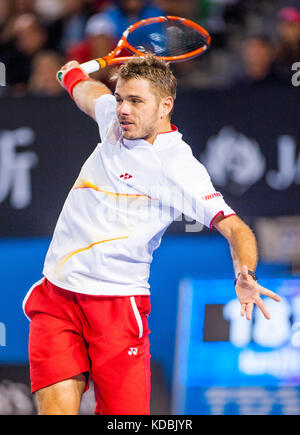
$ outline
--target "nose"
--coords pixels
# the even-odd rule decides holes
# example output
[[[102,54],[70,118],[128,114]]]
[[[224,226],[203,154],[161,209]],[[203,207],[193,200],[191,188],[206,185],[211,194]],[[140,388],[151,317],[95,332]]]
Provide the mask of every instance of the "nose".
[[[127,102],[124,100],[120,103],[119,104],[118,111],[120,115],[129,115],[131,111],[129,102]]]

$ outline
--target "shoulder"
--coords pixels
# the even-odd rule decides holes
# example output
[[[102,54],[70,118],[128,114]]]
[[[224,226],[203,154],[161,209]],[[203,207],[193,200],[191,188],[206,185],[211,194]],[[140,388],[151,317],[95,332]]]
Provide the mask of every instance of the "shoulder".
[[[103,140],[106,135],[107,135],[109,131],[114,130],[118,130],[118,125],[116,113],[116,102],[114,96],[110,94],[104,94],[99,97],[96,101],[95,106],[95,118],[98,125],[101,139]]]
[[[97,118],[97,114],[103,115],[103,112],[112,111],[116,112],[115,111],[116,105],[115,97],[111,94],[102,94],[99,98],[98,97],[95,103],[95,113]]]
[[[163,170],[166,178],[180,184],[189,182],[188,183],[203,182],[205,180],[209,181],[210,179],[209,175],[205,167],[193,154],[191,147],[187,143],[182,140],[175,142],[174,146],[168,149],[168,153],[164,155],[162,159],[163,165]]]
[[[161,149],[161,155],[164,162],[164,166],[166,170],[178,165],[182,165],[182,161],[186,163],[194,159],[193,153],[191,148],[186,142],[182,140],[180,135],[172,144],[164,149]]]

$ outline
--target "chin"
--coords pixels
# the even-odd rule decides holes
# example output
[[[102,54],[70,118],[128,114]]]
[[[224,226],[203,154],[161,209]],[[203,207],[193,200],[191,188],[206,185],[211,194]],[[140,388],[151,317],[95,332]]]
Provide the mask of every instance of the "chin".
[[[125,133],[123,133],[123,138],[127,139],[128,140],[135,140],[137,139],[134,135]]]
[[[123,137],[124,138],[128,140],[142,140],[140,139],[147,140],[150,136],[151,138],[152,133],[150,134],[146,134],[145,132],[140,134],[135,133],[127,131],[123,131],[122,135]]]
[[[123,137],[128,140],[136,140],[141,139],[141,136],[138,135],[133,133],[134,132],[129,132],[127,131],[126,133],[126,131],[122,133]]]

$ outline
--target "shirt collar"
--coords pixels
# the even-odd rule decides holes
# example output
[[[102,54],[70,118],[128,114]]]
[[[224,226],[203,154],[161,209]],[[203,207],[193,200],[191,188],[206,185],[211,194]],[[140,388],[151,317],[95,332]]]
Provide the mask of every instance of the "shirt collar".
[[[123,138],[121,139],[123,144],[128,148],[133,148],[138,146],[156,146],[159,144],[164,144],[168,143],[170,139],[173,139],[173,137],[178,135],[179,134],[178,129],[175,125],[171,124],[171,130],[165,132],[157,133],[156,137],[154,141],[153,145],[150,145],[146,140],[142,139],[130,140]]]

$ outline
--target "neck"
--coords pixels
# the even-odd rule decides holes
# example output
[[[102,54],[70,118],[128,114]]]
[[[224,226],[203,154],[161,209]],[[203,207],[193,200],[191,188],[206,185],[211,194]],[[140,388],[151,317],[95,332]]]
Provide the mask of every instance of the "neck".
[[[151,144],[153,144],[155,140],[157,135],[161,133],[166,133],[171,131],[172,129],[171,122],[168,118],[168,120],[164,120],[164,121],[160,126],[156,132],[150,137],[146,139],[145,140],[149,142]]]

